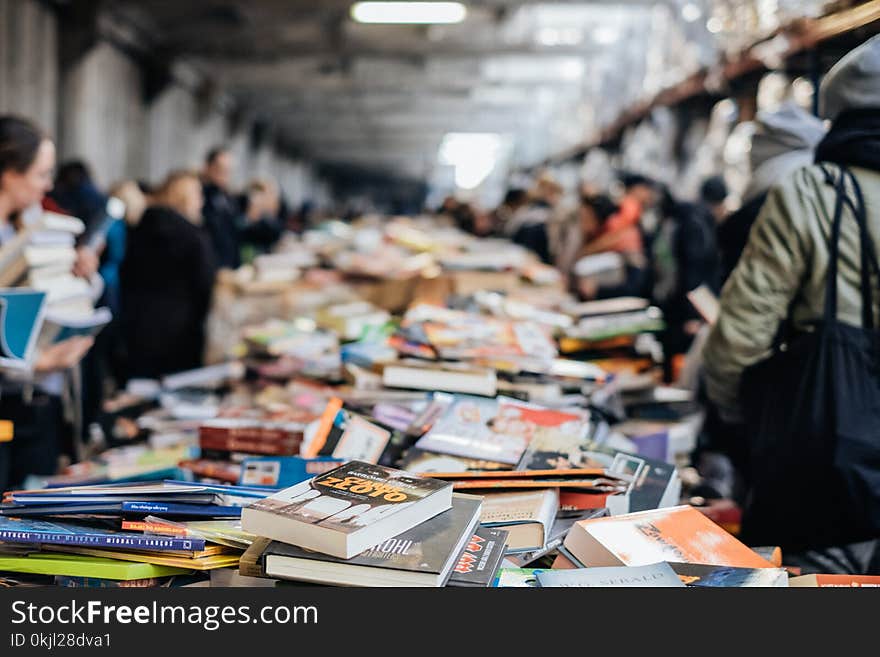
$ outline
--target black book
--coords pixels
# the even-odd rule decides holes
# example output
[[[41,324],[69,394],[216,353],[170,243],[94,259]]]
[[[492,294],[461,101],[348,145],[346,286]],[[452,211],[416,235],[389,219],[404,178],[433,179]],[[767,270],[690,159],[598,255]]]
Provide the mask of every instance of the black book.
[[[494,579],[504,557],[508,531],[479,526],[460,556],[451,576],[448,582],[448,586],[461,587],[488,587]]]
[[[479,521],[482,500],[474,496],[455,494],[452,508],[417,526],[392,538],[386,540],[351,559],[346,560],[275,541],[268,546],[263,555],[264,571],[266,577],[309,582],[350,586],[444,586],[466,545],[473,535]]]

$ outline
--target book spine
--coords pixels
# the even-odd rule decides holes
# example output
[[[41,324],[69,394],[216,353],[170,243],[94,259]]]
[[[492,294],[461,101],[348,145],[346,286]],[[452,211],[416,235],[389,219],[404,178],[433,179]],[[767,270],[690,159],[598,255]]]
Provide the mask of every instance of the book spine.
[[[160,551],[168,550],[187,551],[204,551],[205,539],[167,537],[151,535],[82,534],[62,533],[34,532],[23,530],[0,530],[0,541],[15,543],[37,544],[84,545],[94,547],[105,547],[119,549],[134,549]]]
[[[241,507],[227,506],[203,505],[173,504],[130,502],[122,502],[122,509],[123,513],[138,513],[203,516],[212,517],[222,516],[227,517],[239,517],[241,512]]]
[[[299,442],[294,442],[278,444],[265,443],[257,441],[252,441],[232,439],[223,440],[213,439],[200,439],[200,446],[202,450],[211,450],[221,452],[232,452],[278,456],[289,456],[296,455],[299,450]]]
[[[201,426],[199,430],[199,438],[235,439],[248,440],[266,442],[279,442],[302,439],[302,432],[294,432],[286,429],[271,427],[252,426],[248,427],[221,427]]]

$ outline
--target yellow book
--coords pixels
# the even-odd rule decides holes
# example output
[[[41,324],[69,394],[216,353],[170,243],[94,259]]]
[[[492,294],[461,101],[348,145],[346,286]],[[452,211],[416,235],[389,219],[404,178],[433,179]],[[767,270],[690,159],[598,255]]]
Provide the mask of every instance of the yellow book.
[[[191,558],[155,553],[127,551],[121,551],[75,546],[63,546],[53,545],[51,550],[68,553],[110,558],[121,560],[182,568],[200,571],[237,566],[241,556],[240,552],[213,555],[197,558]]]

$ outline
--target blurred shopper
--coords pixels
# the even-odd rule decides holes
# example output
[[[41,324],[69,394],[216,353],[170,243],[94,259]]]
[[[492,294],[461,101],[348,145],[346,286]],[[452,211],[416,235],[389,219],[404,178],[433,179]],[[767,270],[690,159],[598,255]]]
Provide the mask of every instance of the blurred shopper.
[[[206,157],[202,174],[204,205],[201,212],[204,218],[204,229],[210,237],[216,265],[221,268],[236,269],[241,263],[239,230],[241,224],[239,206],[230,191],[235,168],[235,159],[231,152],[223,145],[210,150]]]
[[[661,337],[663,343],[665,378],[669,382],[675,378],[674,361],[688,350],[701,325],[701,317],[687,297],[687,293],[703,285],[716,295],[720,292],[720,266],[715,219],[707,207],[702,204],[679,201],[666,189],[660,207],[663,218],[652,244],[653,302],[663,311],[666,328]]]
[[[255,255],[266,253],[279,241],[284,229],[280,194],[278,187],[273,181],[266,179],[254,179],[248,185],[240,203],[241,213],[244,217],[245,223],[239,234],[242,249],[249,252],[245,259],[249,260]]]
[[[515,242],[527,248],[537,255],[544,263],[554,264],[554,252],[553,245],[557,245],[562,241],[554,239],[563,233],[562,223],[550,227],[551,223],[563,219],[560,205],[565,189],[546,171],[538,176],[529,194],[528,204],[518,209],[505,223],[504,234]]]
[[[196,172],[178,171],[170,174],[156,193],[153,202],[130,233],[125,258],[121,270],[122,298],[122,329],[126,347],[129,378],[157,378],[175,372],[198,367],[202,364],[205,341],[205,321],[210,307],[215,267],[210,245],[200,226],[203,201],[200,182]]]
[[[743,537],[751,543],[782,545],[787,563],[803,567],[808,572],[880,572],[877,538],[880,534],[880,387],[877,321],[880,236],[880,37],[875,37],[844,57],[827,75],[820,88],[820,109],[833,125],[816,150],[816,165],[800,168],[772,187],[750,234],[746,247],[722,294],[720,316],[704,351],[708,392],[727,420],[748,422],[750,492],[744,510]]]
[[[113,313],[113,321],[97,336],[93,357],[101,358],[101,380],[97,383],[102,389],[105,383],[104,374],[108,372],[117,387],[124,384],[126,375],[125,352],[121,326],[122,301],[121,268],[124,261],[129,234],[138,224],[148,206],[148,199],[136,181],[129,180],[114,184],[109,191],[109,196],[121,202],[122,216],[114,219],[107,229],[104,246],[100,254],[100,265],[98,271],[105,283],[104,302]]]
[[[0,419],[12,421],[14,434],[12,441],[0,442],[0,491],[21,486],[28,474],[50,475],[56,472],[65,437],[71,436],[65,426],[57,374],[76,366],[92,345],[91,338],[72,338],[38,352],[32,378],[8,371],[0,373]],[[44,196],[52,187],[52,174],[55,163],[55,148],[53,142],[37,126],[25,119],[12,116],[0,116],[0,245],[14,236],[21,214],[28,209],[38,207]]]
[[[707,177],[700,186],[700,202],[704,204],[709,211],[715,221],[716,225],[720,225],[724,223],[728,216],[728,212],[726,202],[729,195],[729,191],[722,175]]]
[[[752,138],[749,158],[751,177],[744,193],[742,207],[728,217],[719,228],[718,238],[722,256],[721,274],[722,282],[727,280],[737,263],[748,239],[749,233],[771,187],[796,170],[813,162],[815,148],[826,132],[822,121],[790,101],[773,112],[760,111],[755,119],[756,129]]]
[[[521,208],[525,207],[528,201],[528,195],[526,190],[521,188],[511,188],[506,193],[502,203],[495,210],[493,214],[493,233],[497,235],[504,235],[506,226]]]
[[[90,233],[100,225],[105,215],[107,197],[97,187],[93,181],[91,172],[87,164],[81,160],[71,160],[61,164],[58,168],[53,189],[50,193],[51,198],[60,207],[63,212],[80,218],[86,225],[86,234]]]
[[[583,257],[606,252],[613,252],[621,254],[624,260],[624,276],[621,282],[611,285],[598,285],[595,279],[583,277],[577,280],[575,288],[580,298],[587,300],[609,298],[624,296],[640,296],[644,287],[647,261],[645,257],[641,231],[638,225],[639,217],[632,204],[625,208],[617,205],[605,194],[591,194],[581,198],[580,216],[583,244],[579,250],[575,261]]]

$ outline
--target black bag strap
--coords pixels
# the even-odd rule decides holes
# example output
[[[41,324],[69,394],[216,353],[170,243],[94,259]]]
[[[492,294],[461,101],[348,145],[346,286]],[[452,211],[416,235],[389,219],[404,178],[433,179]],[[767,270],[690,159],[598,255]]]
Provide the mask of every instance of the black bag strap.
[[[850,170],[845,171],[850,181],[854,192],[855,204],[847,194],[846,202],[850,207],[859,225],[860,239],[862,315],[864,329],[874,329],[874,298],[872,282],[872,276],[877,276],[880,280],[880,264],[878,260],[874,243],[869,231],[866,207],[860,183]]]
[[[834,183],[836,194],[835,206],[829,242],[829,261],[826,279],[826,291],[824,309],[824,322],[829,323],[837,320],[837,283],[839,240],[844,204],[846,195],[845,184],[846,175],[841,175]],[[827,182],[830,175],[827,169],[824,169]]]
[[[869,330],[874,329],[873,293],[872,276],[877,276],[880,281],[880,268],[875,247],[868,228],[867,213],[860,184],[855,176],[845,167],[841,167],[839,177],[834,176],[825,165],[820,165],[825,176],[826,183],[835,187],[836,197],[829,247],[830,256],[826,287],[825,321],[835,321],[837,316],[837,279],[839,252],[839,239],[844,207],[850,207],[859,228],[860,268],[860,285],[862,312],[862,327]],[[847,188],[847,180],[852,187],[855,200],[849,194]]]

